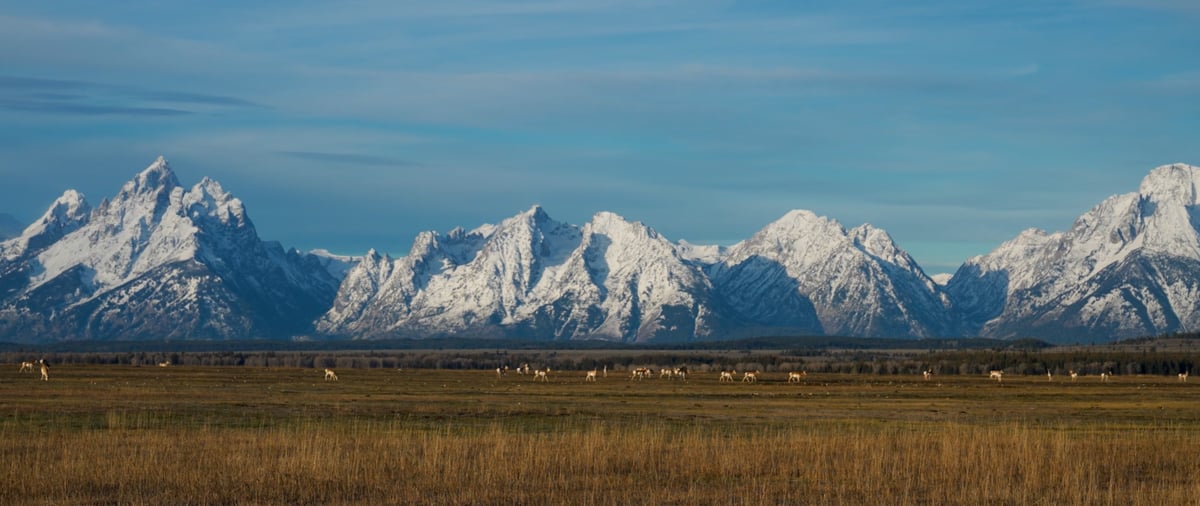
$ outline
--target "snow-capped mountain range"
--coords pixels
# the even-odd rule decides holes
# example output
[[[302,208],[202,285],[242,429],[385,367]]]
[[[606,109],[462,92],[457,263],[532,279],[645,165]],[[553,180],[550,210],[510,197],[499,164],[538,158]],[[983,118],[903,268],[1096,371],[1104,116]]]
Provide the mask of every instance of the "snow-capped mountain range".
[[[221,339],[314,337],[371,338],[453,336],[537,339],[601,339],[625,342],[711,340],[770,334],[812,334],[895,337],[1036,337],[1054,341],[1102,340],[1194,330],[1200,321],[1200,168],[1177,163],[1152,170],[1137,192],[1111,197],[1080,217],[1069,232],[1027,231],[988,254],[970,259],[949,279],[931,279],[884,231],[865,224],[850,229],[806,210],[791,211],[741,243],[726,248],[670,241],[645,224],[603,211],[581,226],[557,222],[539,205],[493,225],[418,234],[408,255],[396,258],[372,250],[360,257],[340,257],[321,250],[303,254],[259,239],[242,203],[208,178],[185,190],[161,157],[123,186],[117,195],[91,208],[80,193],[68,190],[18,236],[0,242],[0,340],[23,342],[87,339]]]
[[[22,342],[86,339],[240,339],[303,334],[311,328],[310,322],[329,307],[339,282],[316,258],[260,241],[241,203],[208,178],[185,190],[161,157],[123,186],[116,196],[91,208],[80,193],[68,189],[42,216],[16,237],[0,243],[0,340]]]
[[[1114,338],[1197,330],[1200,325],[1200,206],[1200,168],[1182,163],[1155,168],[1142,182],[1138,192],[1112,196],[1078,218],[1070,230],[1051,234],[1038,230],[1025,231],[987,255],[969,259],[945,286],[960,324],[959,333],[1001,337],[1031,335],[1059,341],[1109,340]]]

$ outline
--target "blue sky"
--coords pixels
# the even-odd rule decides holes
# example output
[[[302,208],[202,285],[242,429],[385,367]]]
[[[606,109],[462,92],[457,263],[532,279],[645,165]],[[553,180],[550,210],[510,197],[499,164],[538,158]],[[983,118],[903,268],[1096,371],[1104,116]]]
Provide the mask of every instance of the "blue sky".
[[[358,254],[372,248],[403,256],[416,232],[495,222],[539,203],[559,221],[581,224],[601,210],[644,222],[672,240],[728,244],[745,238],[792,209],[808,209],[852,227],[865,222],[885,229],[931,273],[952,270],[969,256],[986,253],[1026,227],[1065,230],[1075,217],[1111,194],[1133,191],[1150,168],[1172,162],[1200,164],[1200,4],[1190,0],[1030,2],[735,2],[692,0],[245,2],[0,2],[0,210],[29,222],[66,188],[79,189],[94,204],[162,154],[187,186],[209,175],[245,202],[261,236],[295,247]]]

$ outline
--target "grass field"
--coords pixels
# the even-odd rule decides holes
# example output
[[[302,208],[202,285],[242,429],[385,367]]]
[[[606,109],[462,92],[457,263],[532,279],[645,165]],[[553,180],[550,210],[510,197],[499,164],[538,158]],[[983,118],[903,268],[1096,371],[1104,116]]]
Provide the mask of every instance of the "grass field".
[[[1200,447],[1200,385],[1157,376],[1118,376],[1104,384],[1095,376],[1047,381],[1046,376],[1006,377],[1002,385],[981,376],[912,376],[811,374],[800,384],[787,384],[783,373],[768,373],[757,383],[718,383],[716,374],[694,374],[687,382],[663,379],[631,381],[622,372],[587,384],[581,371],[552,372],[547,384],[513,373],[499,380],[494,371],[339,369],[340,382],[325,382],[315,369],[232,367],[150,367],[59,365],[45,383],[13,366],[0,379],[0,504],[1158,504],[1195,504],[1200,494],[1196,449]]]

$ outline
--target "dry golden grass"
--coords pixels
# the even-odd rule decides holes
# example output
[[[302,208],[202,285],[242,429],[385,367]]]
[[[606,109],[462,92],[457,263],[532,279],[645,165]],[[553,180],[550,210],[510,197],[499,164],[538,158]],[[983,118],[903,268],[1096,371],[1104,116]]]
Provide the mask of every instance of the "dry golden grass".
[[[1192,454],[1200,441],[1200,390],[1167,378],[1117,378],[1112,384],[1051,382],[1016,377],[1001,386],[982,378],[941,378],[933,382],[886,376],[812,375],[799,386],[769,376],[756,385],[718,384],[715,375],[682,382],[612,378],[585,385],[582,373],[559,373],[546,385],[513,374],[498,382],[492,372],[339,370],[340,382],[323,382],[320,371],[295,369],[56,367],[49,383],[11,373],[0,386],[0,504],[1192,504],[1200,494],[1200,476],[1194,470]]]

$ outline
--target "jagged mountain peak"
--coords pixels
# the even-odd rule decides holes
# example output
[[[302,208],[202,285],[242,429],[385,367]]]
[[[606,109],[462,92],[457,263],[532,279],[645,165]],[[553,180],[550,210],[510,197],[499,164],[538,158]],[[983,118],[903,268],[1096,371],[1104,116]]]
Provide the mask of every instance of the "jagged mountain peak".
[[[516,226],[534,229],[550,224],[556,223],[541,205],[535,204],[528,209],[506,219],[494,227],[489,224],[483,225],[475,230],[490,232],[496,228],[503,229],[511,229]]]
[[[33,253],[52,244],[64,236],[80,228],[89,221],[92,211],[82,193],[72,189],[66,191],[52,203],[41,217],[25,228],[19,236],[0,244],[0,259],[12,260],[28,253]]]
[[[160,339],[170,337],[243,338],[303,330],[331,301],[338,279],[314,256],[284,250],[279,244],[259,239],[240,201],[207,178],[185,193],[165,159],[161,157],[123,185],[116,198],[89,212],[81,194],[69,191],[55,203],[42,221],[31,226],[30,248],[14,257],[6,247],[3,256],[9,263],[0,270],[5,291],[0,296],[0,336],[25,340],[35,338]]]
[[[233,196],[222,188],[219,182],[205,177],[201,181],[192,187],[187,193],[182,196],[182,202],[193,218],[204,214],[215,218],[223,224],[241,227],[248,225],[248,220],[244,206],[241,200]]]
[[[631,221],[616,213],[608,211],[602,211],[594,214],[591,220],[584,226],[594,233],[615,234],[631,234],[653,238],[660,237],[656,231],[639,221]]]
[[[988,254],[970,259],[951,277],[930,278],[885,230],[866,224],[850,228],[806,209],[792,210],[728,249],[669,241],[649,226],[608,211],[597,212],[582,227],[557,221],[536,204],[494,224],[417,234],[408,256],[394,259],[373,249],[360,258],[288,251],[258,238],[242,202],[208,177],[189,189],[181,187],[165,158],[160,157],[122,186],[120,194],[91,210],[78,192],[65,192],[22,238],[0,242],[0,337],[24,336],[32,329],[40,335],[170,337],[256,337],[246,332],[294,332],[324,312],[316,324],[320,332],[348,337],[459,335],[556,339],[597,338],[639,341],[706,339],[761,331],[881,336],[1028,335],[1061,340],[1094,333],[1105,338],[1200,328],[1200,168],[1185,164],[1163,165],[1146,175],[1137,191],[1110,197],[1083,214],[1064,233],[1027,229]],[[332,285],[342,283],[335,299]]]
[[[51,226],[62,226],[68,223],[78,224],[86,221],[91,209],[82,193],[72,189],[66,191],[52,203],[45,213],[27,229],[24,235],[31,235],[36,234]]]
[[[168,192],[174,188],[180,186],[178,179],[170,167],[168,162],[163,156],[159,156],[156,160],[124,185],[121,191],[121,196],[128,196],[145,193],[157,193],[164,190]]]
[[[364,260],[369,259],[373,261],[378,261],[381,257],[380,253],[374,248],[370,248],[366,253],[363,258]]]
[[[1200,293],[1200,279],[1183,273],[1200,269],[1200,230],[1197,209],[1200,169],[1186,164],[1171,164],[1154,168],[1143,178],[1137,192],[1111,196],[1078,217],[1068,231],[1048,234],[1039,230],[1027,230],[986,255],[969,259],[948,283],[947,292],[955,302],[965,332],[975,332],[994,337],[1037,335],[1060,341],[1094,333],[1106,334],[1108,338],[1155,334],[1193,327],[1200,322],[1196,293]]]
[[[891,236],[884,230],[868,224],[862,224],[848,231],[847,235],[855,244],[866,252],[886,262],[908,265],[913,263],[910,257],[897,246]]]
[[[796,229],[805,230],[817,227],[823,228],[833,226],[840,230],[844,230],[840,223],[833,219],[828,217],[818,215],[812,211],[803,209],[793,209],[784,214],[783,216],[764,227],[764,229]]]
[[[523,216],[528,216],[540,220],[545,220],[549,219],[549,215],[545,210],[540,204],[533,204],[529,209],[519,214]]]
[[[776,325],[782,322],[801,331],[850,335],[896,336],[900,335],[939,336],[949,333],[949,322],[939,288],[906,253],[901,250],[884,230],[864,224],[848,231],[835,220],[804,210],[794,210],[763,228],[748,240],[732,247],[722,262],[709,269],[715,285],[728,302],[757,324]]]
[[[841,240],[847,238],[847,231],[840,223],[831,218],[818,215],[808,210],[797,209],[788,212],[780,218],[770,223],[761,229],[748,240],[737,246],[731,248],[731,253],[746,246],[750,243],[774,243],[777,248],[785,250],[790,250],[796,247],[806,248],[813,243],[813,239],[817,237]]]
[[[422,257],[430,254],[438,248],[439,243],[438,239],[439,235],[436,231],[421,231],[415,238],[407,256],[415,258]],[[371,255],[376,250],[372,249],[368,256],[373,256]]]
[[[511,234],[521,230],[521,233],[528,233],[536,231],[546,225],[556,223],[540,205],[534,205],[528,209],[520,212],[501,221],[497,224],[484,224],[471,231],[489,237],[495,234]]]
[[[731,264],[739,263],[752,255],[774,260],[789,259],[785,262],[795,265],[814,265],[825,262],[834,251],[848,246],[852,243],[845,228],[835,220],[827,217],[819,216],[809,210],[792,210],[780,218],[766,225],[747,240],[730,247],[724,263]]]
[[[1197,189],[1200,185],[1200,167],[1180,163],[1159,166],[1153,170],[1143,179],[1139,188],[1139,193],[1153,200],[1174,202],[1186,205],[1195,205],[1200,203],[1200,193]]]

